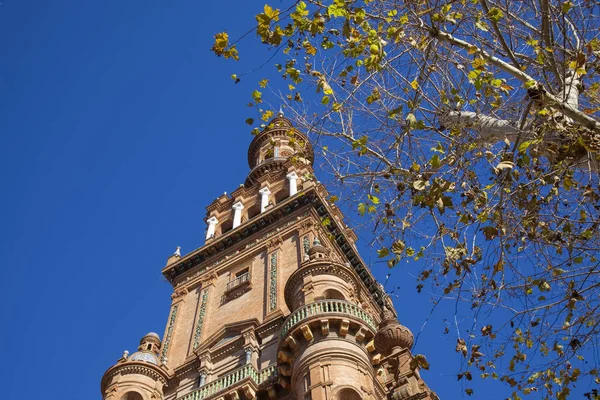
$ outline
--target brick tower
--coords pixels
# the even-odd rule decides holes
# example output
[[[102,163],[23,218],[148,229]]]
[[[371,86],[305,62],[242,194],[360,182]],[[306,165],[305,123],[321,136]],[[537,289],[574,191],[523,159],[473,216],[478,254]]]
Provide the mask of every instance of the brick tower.
[[[104,375],[101,385],[103,400],[191,400],[310,399],[314,400],[397,399],[439,399],[424,383],[410,353],[414,337],[407,328],[399,324],[392,304],[357,253],[354,232],[344,223],[341,211],[327,200],[329,196],[325,187],[313,179],[313,148],[307,137],[299,131],[280,113],[250,144],[248,155],[250,170],[244,184],[228,195],[224,194],[207,207],[205,245],[184,256],[177,250],[168,260],[162,272],[173,287],[171,307],[162,341],[156,333],[143,336],[137,353],[126,353]]]

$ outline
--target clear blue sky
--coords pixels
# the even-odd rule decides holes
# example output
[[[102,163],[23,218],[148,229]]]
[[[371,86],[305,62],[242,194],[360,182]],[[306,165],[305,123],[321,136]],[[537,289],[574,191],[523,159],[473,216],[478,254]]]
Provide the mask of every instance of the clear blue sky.
[[[227,28],[233,37],[251,27],[254,14],[262,9],[263,1],[211,2],[194,0],[49,1],[1,0],[0,15],[0,175],[3,184],[0,205],[2,272],[0,282],[2,327],[0,341],[3,347],[1,369],[3,399],[100,399],[99,385],[102,373],[118,359],[124,349],[134,351],[142,334],[154,330],[162,336],[170,302],[170,288],[159,272],[177,244],[187,253],[203,244],[205,206],[224,191],[230,192],[243,182],[247,172],[246,151],[251,138],[247,124],[249,94],[262,75],[251,75],[235,86],[228,76],[258,67],[268,53],[257,44],[246,43],[241,64],[214,57],[209,51],[214,33]],[[421,335],[415,352],[426,354],[433,369],[423,374],[430,386],[446,399],[460,398],[463,388],[455,379],[460,363],[453,350],[455,338],[443,334],[443,311],[453,305],[440,306]],[[404,289],[397,305],[402,322],[418,333],[431,308],[427,295],[415,295],[415,282],[409,273],[395,273],[390,284]],[[480,385],[477,398],[502,399],[503,385]],[[381,278],[389,271],[379,263],[375,272]],[[362,248],[366,261],[376,260],[370,250]]]

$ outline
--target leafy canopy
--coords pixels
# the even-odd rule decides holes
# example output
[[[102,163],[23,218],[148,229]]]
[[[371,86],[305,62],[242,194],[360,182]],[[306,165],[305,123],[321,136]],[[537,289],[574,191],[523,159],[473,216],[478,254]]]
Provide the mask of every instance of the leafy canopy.
[[[600,319],[599,200],[598,170],[600,91],[598,76],[600,48],[599,27],[600,6],[597,2],[542,0],[374,1],[296,1],[281,11],[267,5],[256,17],[256,34],[265,45],[281,50],[269,60],[289,86],[282,97],[299,128],[320,136],[325,166],[338,181],[340,194],[372,228],[379,255],[392,268],[404,259],[425,267],[420,271],[416,289],[430,294],[436,303],[445,299],[457,301],[456,314],[472,316],[470,326],[456,326],[456,352],[463,360],[458,379],[499,379],[514,388],[513,398],[533,393],[544,398],[567,398],[574,384],[583,380],[599,383],[597,361],[592,354],[598,340]],[[226,32],[215,35],[214,54],[238,60],[236,44],[230,44]],[[263,91],[254,90],[251,105],[263,103]],[[260,112],[264,121],[274,114],[270,110]],[[263,80],[260,89],[271,84]],[[495,324],[483,322],[489,316]]]

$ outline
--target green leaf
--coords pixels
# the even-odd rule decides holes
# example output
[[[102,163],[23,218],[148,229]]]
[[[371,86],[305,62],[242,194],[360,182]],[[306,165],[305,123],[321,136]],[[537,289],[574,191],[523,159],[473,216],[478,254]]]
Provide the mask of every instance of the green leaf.
[[[405,243],[401,240],[397,240],[392,246],[392,252],[396,254],[401,254],[405,248]]]
[[[358,211],[361,216],[365,216],[364,215],[366,211],[366,204],[364,203],[359,203],[358,206]]]
[[[254,119],[253,118],[249,118],[245,120],[246,124],[251,125],[254,123]]]
[[[489,10],[487,15],[489,19],[497,23],[502,17],[503,19],[504,13],[498,8],[494,7],[490,9]]]
[[[262,102],[262,94],[260,91],[256,90],[255,89],[252,93],[252,97],[253,99],[257,104]]]
[[[376,205],[380,203],[380,201],[378,197],[372,195],[368,195],[369,200],[374,204]]]
[[[379,88],[374,88],[371,94],[371,95],[368,96],[366,100],[369,105],[380,99],[380,93],[378,89]]]
[[[409,364],[410,369],[414,371],[418,368],[424,369],[425,370],[429,370],[430,366],[425,356],[421,354],[417,354],[416,356],[415,354]]]
[[[378,258],[384,258],[388,256],[389,255],[389,251],[387,247],[386,249],[385,247],[378,250],[377,249]]]

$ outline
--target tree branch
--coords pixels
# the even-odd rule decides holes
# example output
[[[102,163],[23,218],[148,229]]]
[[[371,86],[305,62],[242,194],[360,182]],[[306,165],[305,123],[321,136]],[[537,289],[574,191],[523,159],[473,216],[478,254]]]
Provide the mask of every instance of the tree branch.
[[[514,138],[519,135],[520,130],[512,126],[507,120],[500,120],[489,116],[467,111],[453,111],[439,117],[440,123],[445,127],[465,127],[475,129],[479,132],[484,140],[491,139]]]
[[[600,121],[567,103],[562,99],[552,94],[544,88],[542,84],[529,75],[508,63],[465,41],[457,38],[446,32],[440,31],[432,28],[428,28],[433,37],[452,45],[468,50],[474,50],[487,61],[498,67],[515,78],[536,88],[541,92],[540,100],[543,106],[547,106],[554,107],[583,127],[590,129],[596,135],[600,135]]]

